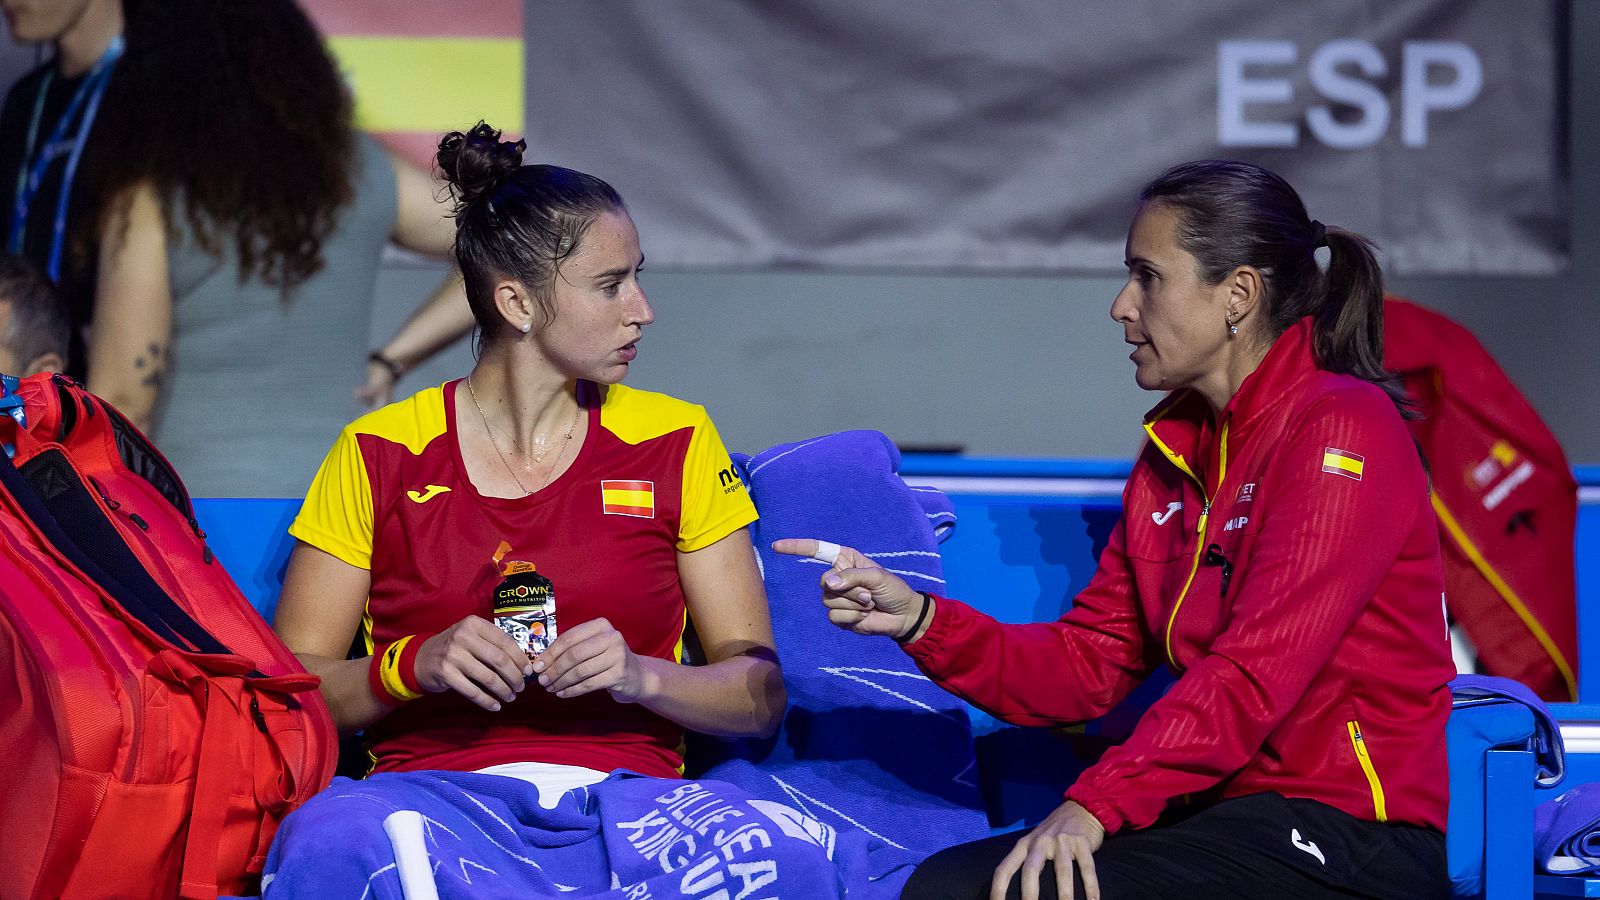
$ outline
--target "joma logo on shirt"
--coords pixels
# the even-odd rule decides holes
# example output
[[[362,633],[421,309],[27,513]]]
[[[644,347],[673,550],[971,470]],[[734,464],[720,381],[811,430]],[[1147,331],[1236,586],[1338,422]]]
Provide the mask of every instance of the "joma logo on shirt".
[[[428,484],[424,491],[411,490],[407,491],[407,497],[413,502],[420,504],[426,503],[437,495],[451,491],[451,488],[434,484]]]
[[[1171,501],[1164,512],[1152,512],[1151,517],[1155,524],[1160,525],[1164,525],[1175,513],[1183,508],[1183,503],[1180,501]]]

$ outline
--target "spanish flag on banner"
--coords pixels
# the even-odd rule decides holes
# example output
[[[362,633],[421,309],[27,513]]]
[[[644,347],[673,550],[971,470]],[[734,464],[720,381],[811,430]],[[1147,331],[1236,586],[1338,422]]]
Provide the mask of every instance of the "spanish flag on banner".
[[[603,508],[605,514],[623,515],[650,518],[654,518],[654,492],[653,481],[603,480],[601,484]]]
[[[1362,480],[1364,465],[1364,457],[1353,453],[1335,448],[1329,447],[1325,449],[1322,461],[1322,472],[1327,473],[1341,475],[1358,481]]]
[[[482,119],[518,138],[524,132],[522,9],[521,0],[458,0],[446,6],[402,0],[301,0],[304,7],[320,29],[354,94],[356,123],[412,162],[429,169],[442,132],[464,130]]]

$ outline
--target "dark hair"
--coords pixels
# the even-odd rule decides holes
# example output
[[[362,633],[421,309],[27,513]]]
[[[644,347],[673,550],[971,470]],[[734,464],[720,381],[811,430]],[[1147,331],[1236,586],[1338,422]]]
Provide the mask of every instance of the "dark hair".
[[[1372,242],[1357,233],[1311,221],[1299,195],[1282,177],[1260,166],[1235,161],[1203,160],[1173,166],[1150,183],[1140,194],[1141,205],[1157,204],[1177,213],[1179,246],[1196,258],[1201,280],[1214,285],[1239,266],[1252,265],[1263,274],[1265,285],[1267,339],[1273,341],[1300,319],[1312,315],[1316,363],[1324,370],[1355,376],[1380,386],[1406,415],[1410,409],[1398,378],[1383,368],[1383,280]],[[1330,254],[1326,273],[1320,269],[1313,254],[1325,242]]]
[[[56,353],[66,361],[71,329],[66,308],[51,282],[33,266],[21,257],[7,253],[0,253],[0,304],[8,304],[10,308],[9,325],[5,334],[0,337],[20,365],[48,353]]]
[[[548,165],[521,165],[525,141],[500,141],[501,132],[481,121],[468,132],[450,132],[441,139],[437,158],[455,200],[456,237],[454,251],[483,344],[498,340],[504,323],[494,304],[493,287],[497,279],[513,278],[528,288],[539,305],[541,318],[534,327],[543,328],[554,317],[553,284],[561,263],[577,250],[587,230],[601,214],[627,211],[622,199],[608,183],[579,171]]]
[[[293,0],[124,0],[126,51],[112,75],[83,167],[86,195],[99,198],[100,207],[79,220],[93,231],[79,236],[78,248],[93,247],[103,226],[120,211],[107,203],[126,199],[125,189],[143,181],[153,184],[162,200],[168,226],[185,214],[198,248],[215,255],[226,242],[236,248],[241,277],[256,275],[288,292],[322,268],[322,243],[335,227],[338,211],[351,200],[355,145],[349,94],[315,27]]]

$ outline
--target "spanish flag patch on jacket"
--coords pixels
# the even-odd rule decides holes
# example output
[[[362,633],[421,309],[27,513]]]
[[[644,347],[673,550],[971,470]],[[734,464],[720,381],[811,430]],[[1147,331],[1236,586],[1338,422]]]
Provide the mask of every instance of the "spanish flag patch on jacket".
[[[1322,462],[1322,472],[1340,475],[1361,481],[1364,468],[1364,457],[1353,453],[1335,448],[1329,447],[1324,450]]]

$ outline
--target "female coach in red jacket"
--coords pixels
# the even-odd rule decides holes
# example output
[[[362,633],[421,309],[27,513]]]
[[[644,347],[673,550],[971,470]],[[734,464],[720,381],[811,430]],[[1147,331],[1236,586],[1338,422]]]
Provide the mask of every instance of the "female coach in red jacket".
[[[1170,392],[1143,421],[1148,439],[1123,494],[1124,511],[1091,581],[1065,616],[1053,623],[1005,625],[955,600],[918,593],[862,555],[844,547],[822,582],[831,621],[863,634],[894,636],[930,678],[1001,719],[1024,726],[1075,723],[1103,715],[1160,665],[1178,673],[1174,686],[1144,714],[1129,741],[1110,750],[1067,791],[1064,803],[1034,829],[946,849],[920,867],[902,896],[922,898],[1081,897],[1447,897],[1444,833],[1448,795],[1444,731],[1453,672],[1442,606],[1443,570],[1424,466],[1403,422],[1397,383],[1382,368],[1382,276],[1367,240],[1310,219],[1293,187],[1265,168],[1207,160],[1173,167],[1145,188],[1127,240],[1128,281],[1113,303],[1143,389]],[[783,552],[832,557],[831,544],[780,540]]]

